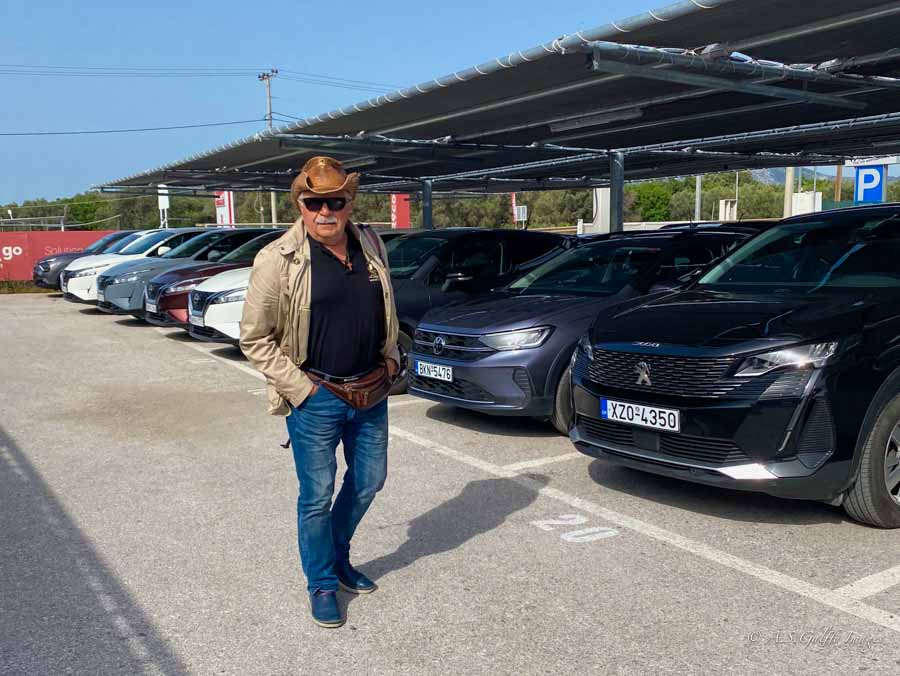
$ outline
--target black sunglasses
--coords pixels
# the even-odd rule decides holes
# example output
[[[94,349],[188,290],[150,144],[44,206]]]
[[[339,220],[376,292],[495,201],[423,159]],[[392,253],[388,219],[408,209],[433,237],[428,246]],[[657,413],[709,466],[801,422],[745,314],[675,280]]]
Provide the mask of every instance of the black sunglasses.
[[[317,212],[321,210],[323,205],[327,204],[330,211],[335,212],[341,211],[345,208],[347,200],[344,198],[304,198],[302,200],[307,209],[314,212]]]

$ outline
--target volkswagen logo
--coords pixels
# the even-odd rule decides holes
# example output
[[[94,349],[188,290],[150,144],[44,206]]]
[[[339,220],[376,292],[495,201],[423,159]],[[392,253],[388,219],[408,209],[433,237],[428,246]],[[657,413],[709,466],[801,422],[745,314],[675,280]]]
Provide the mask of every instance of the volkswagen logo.
[[[438,336],[434,339],[433,346],[433,353],[436,355],[440,355],[444,350],[446,346],[446,340],[443,336]]]
[[[634,370],[638,377],[636,383],[639,386],[652,386],[651,375],[651,368],[649,364],[643,361],[637,363]]]

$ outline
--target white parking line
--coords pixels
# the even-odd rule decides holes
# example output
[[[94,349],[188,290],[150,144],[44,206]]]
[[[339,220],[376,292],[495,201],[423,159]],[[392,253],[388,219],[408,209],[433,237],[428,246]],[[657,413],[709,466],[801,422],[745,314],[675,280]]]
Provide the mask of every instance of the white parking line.
[[[804,581],[749,561],[632,517],[612,511],[597,504],[547,486],[536,480],[480,459],[473,457],[401,429],[394,427],[391,434],[402,439],[498,477],[507,478],[546,497],[566,504],[653,539],[660,541],[707,560],[743,573],[779,588],[789,591],[824,605],[891,630],[900,634],[900,617],[882,609],[873,607],[839,592],[813,585]]]
[[[576,452],[553,456],[504,465],[502,469],[517,472],[522,470],[535,468],[583,457],[583,454]]]
[[[837,589],[835,591],[855,599],[863,599],[880,593],[896,585],[900,584],[900,565],[866,577],[844,586]]]
[[[660,541],[704,559],[735,570],[784,590],[789,591],[818,603],[891,630],[900,634],[900,617],[889,612],[866,604],[846,593],[819,587],[688,538],[629,516],[610,510],[592,502],[550,487],[525,475],[466,454],[394,426],[391,430],[392,435],[489,474],[511,480],[545,497],[568,505],[650,538]],[[210,356],[258,379],[264,380],[264,376],[249,366],[211,354],[201,343],[182,343],[187,347]]]

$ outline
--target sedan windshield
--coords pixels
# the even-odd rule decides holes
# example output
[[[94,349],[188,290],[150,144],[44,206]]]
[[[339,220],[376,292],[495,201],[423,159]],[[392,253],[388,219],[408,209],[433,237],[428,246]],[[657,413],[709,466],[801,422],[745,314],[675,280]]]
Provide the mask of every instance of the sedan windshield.
[[[162,258],[168,259],[189,257],[193,256],[212,244],[230,234],[228,231],[212,231],[195,236],[163,255]]]
[[[266,245],[279,238],[284,234],[284,230],[278,230],[264,234],[244,244],[220,259],[219,263],[252,263],[257,253],[263,249]]]
[[[83,254],[97,254],[103,252],[110,243],[111,242],[122,237],[120,232],[116,232],[105,235],[84,249]]]
[[[122,250],[145,235],[147,233],[138,233],[140,232],[128,235],[111,245],[104,253],[122,253]]]
[[[808,293],[826,290],[861,288],[900,287],[900,214],[891,214],[877,218],[849,213],[798,223],[785,224],[763,233],[735,251],[699,280],[701,288],[751,292],[768,291]]]
[[[621,242],[603,241],[578,246],[550,260],[510,285],[509,290],[524,293],[560,293],[580,295],[610,295],[619,291],[658,258],[660,248],[643,243],[625,244]]]
[[[147,235],[145,235],[134,241],[117,253],[124,255],[144,254],[153,248],[157,245],[173,236],[173,232],[163,230]]]
[[[434,255],[447,243],[447,239],[439,237],[397,237],[387,242],[386,247],[392,277],[407,278],[413,275],[429,256]]]

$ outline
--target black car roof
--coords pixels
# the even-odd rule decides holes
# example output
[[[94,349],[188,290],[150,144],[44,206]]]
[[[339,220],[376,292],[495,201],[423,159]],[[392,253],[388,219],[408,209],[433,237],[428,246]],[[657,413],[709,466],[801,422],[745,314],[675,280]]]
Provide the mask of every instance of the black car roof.
[[[900,212],[900,203],[894,202],[895,203],[873,204],[869,204],[825,211],[811,213],[792,217],[783,220],[778,223],[792,223],[820,219],[824,216],[839,217],[845,214],[852,215],[864,215],[868,213],[875,216],[885,212],[889,213]]]

